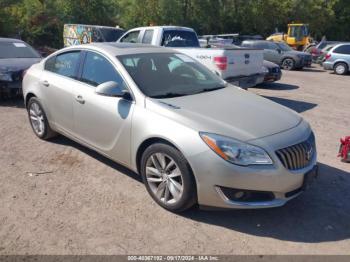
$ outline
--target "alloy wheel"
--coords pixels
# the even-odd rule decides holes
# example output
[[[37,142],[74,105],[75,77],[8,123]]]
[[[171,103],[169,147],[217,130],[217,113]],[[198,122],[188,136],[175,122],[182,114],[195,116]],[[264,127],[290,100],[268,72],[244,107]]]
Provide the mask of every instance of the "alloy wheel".
[[[341,65],[337,65],[335,69],[337,74],[341,75],[345,73],[345,69],[346,70],[344,65],[340,64]]]
[[[294,61],[290,59],[285,59],[282,64],[282,68],[287,69],[285,70],[289,70],[293,69],[294,65]]]
[[[169,156],[163,153],[153,153],[148,159],[146,163],[146,177],[148,185],[155,197],[166,205],[178,203],[177,202],[181,199],[184,187],[182,174],[178,166],[174,160]]]
[[[35,132],[38,136],[42,136],[43,135],[45,131],[45,127],[44,114],[38,103],[34,102],[30,104],[29,113],[31,124]]]

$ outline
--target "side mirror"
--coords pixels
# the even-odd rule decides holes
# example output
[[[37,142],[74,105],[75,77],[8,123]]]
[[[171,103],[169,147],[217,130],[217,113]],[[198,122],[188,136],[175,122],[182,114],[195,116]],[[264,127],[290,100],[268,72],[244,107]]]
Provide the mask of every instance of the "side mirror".
[[[108,81],[97,86],[95,90],[96,93],[100,95],[109,96],[120,97],[124,94],[122,92],[118,87],[118,83],[117,83],[113,81]]]
[[[131,101],[133,100],[131,93],[127,90],[123,90],[122,93],[122,97],[124,100]]]
[[[277,51],[279,54],[283,51],[281,49],[277,49]]]
[[[131,95],[129,91],[127,90],[120,90],[117,83],[113,81],[108,81],[97,86],[95,90],[96,93],[100,95],[116,97],[120,97],[126,100],[130,100],[129,101],[133,100]]]

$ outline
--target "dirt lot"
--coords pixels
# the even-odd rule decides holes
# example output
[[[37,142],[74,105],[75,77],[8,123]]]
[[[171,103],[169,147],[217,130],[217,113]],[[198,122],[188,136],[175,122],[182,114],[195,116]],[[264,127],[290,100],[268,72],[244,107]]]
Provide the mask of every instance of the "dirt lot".
[[[302,71],[285,72],[279,84],[270,84],[250,90],[298,111],[310,122],[316,134],[319,158],[320,176],[311,190],[281,208],[262,210],[238,211],[201,211],[195,209],[181,215],[175,215],[164,210],[152,201],[136,174],[63,137],[47,142],[41,141],[35,137],[30,127],[21,101],[0,101],[0,254],[209,254],[350,254],[350,164],[342,163],[336,158],[340,136],[350,135],[350,76],[338,76],[317,68]]]

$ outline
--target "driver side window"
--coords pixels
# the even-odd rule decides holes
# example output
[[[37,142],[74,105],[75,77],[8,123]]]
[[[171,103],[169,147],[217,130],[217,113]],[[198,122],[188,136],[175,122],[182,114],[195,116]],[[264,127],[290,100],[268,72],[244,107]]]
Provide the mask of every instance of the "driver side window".
[[[113,81],[117,83],[119,88],[124,91],[125,85],[122,78],[115,69],[113,65],[105,58],[97,53],[91,52],[87,52],[83,67],[82,75],[80,80],[88,84],[96,87],[101,84],[109,81]]]
[[[120,42],[129,43],[137,43],[138,41],[138,39],[140,31],[133,31],[129,33],[123,37],[120,41]]]

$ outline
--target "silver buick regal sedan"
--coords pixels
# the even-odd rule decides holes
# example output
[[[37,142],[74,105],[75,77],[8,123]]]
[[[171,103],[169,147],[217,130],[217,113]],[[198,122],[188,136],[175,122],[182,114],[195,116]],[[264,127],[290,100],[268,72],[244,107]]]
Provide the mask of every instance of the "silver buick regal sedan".
[[[34,133],[41,139],[48,139],[59,133],[64,135],[139,173],[142,177],[147,190],[153,199],[164,208],[174,212],[186,210],[196,204],[209,208],[261,208],[281,206],[304,191],[317,174],[315,139],[309,124],[294,111],[234,86],[228,84],[203,66],[187,56],[169,49],[133,44],[98,43],[71,47],[60,50],[30,68],[24,78],[23,88],[25,103]]]

